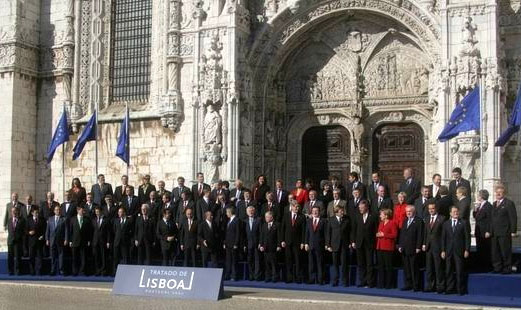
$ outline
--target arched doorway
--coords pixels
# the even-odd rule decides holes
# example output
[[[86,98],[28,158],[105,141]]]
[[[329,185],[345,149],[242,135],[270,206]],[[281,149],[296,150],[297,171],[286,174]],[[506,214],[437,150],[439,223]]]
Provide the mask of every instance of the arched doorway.
[[[350,165],[350,136],[348,130],[342,126],[337,125],[335,126],[318,126],[310,128],[304,133],[302,143],[302,176],[313,180],[317,187],[323,179],[325,180],[332,176],[337,176],[341,179],[346,176],[349,171]]]
[[[424,150],[424,134],[422,129],[418,125],[411,123],[400,123],[398,124],[388,124],[378,127],[373,134],[373,170],[381,171],[384,181],[389,184],[392,196],[399,189],[399,185],[403,180],[403,169],[410,166],[414,171],[416,177],[423,181],[425,161]]]

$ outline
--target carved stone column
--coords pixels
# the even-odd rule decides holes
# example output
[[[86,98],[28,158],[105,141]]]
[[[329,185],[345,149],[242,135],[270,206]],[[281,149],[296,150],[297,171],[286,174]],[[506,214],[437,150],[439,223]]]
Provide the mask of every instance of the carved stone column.
[[[159,113],[161,117],[161,121],[163,126],[168,128],[177,133],[184,118],[182,99],[180,89],[180,82],[179,77],[181,64],[180,49],[180,35],[181,0],[167,0],[167,23],[168,27],[167,38],[167,55],[166,59],[167,69],[167,91],[162,100]]]
[[[82,115],[81,108],[76,100],[73,100],[72,89],[74,69],[74,65],[76,60],[75,54],[75,38],[76,38],[74,25],[75,17],[75,10],[74,0],[67,0],[67,9],[65,18],[66,24],[65,35],[63,39],[61,52],[63,59],[61,63],[62,79],[64,94],[64,103],[69,112],[68,115],[70,123],[72,123],[72,128],[73,132],[78,132],[78,127],[76,121],[80,119]]]

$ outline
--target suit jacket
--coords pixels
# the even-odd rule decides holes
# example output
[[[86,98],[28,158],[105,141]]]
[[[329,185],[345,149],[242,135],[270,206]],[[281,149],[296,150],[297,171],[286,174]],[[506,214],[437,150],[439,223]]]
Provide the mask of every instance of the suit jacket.
[[[323,203],[323,202],[317,199],[316,199],[313,206],[318,206],[320,210],[319,215],[320,213],[320,217],[325,218],[326,218],[327,215],[326,208]],[[312,204],[310,200],[308,200],[304,205],[303,209],[302,209],[304,214],[310,216],[311,216],[312,207],[311,204]]]
[[[360,180],[356,182],[348,182],[347,187],[347,191],[348,199],[354,198],[352,193],[354,189],[359,189],[360,191],[360,197],[363,199],[367,198],[367,192],[365,184],[363,184]]]
[[[27,218],[32,216],[31,212],[36,208],[38,208],[38,206],[34,205],[29,205],[25,204],[27,205],[22,205],[21,209],[19,210],[21,211],[20,214],[21,217]]]
[[[514,203],[510,199],[504,198],[499,206],[497,206],[497,202],[493,203],[492,211],[491,224],[491,229],[490,233],[494,236],[506,236],[517,231],[517,214],[516,209]]]
[[[269,207],[268,202],[266,202],[261,206],[260,210],[260,214],[257,215],[264,221],[265,216],[264,216],[266,212],[270,211],[273,213],[274,221],[276,222],[280,222],[282,218],[282,216],[280,213],[280,207],[276,202],[272,202],[271,208]]]
[[[118,205],[114,203],[110,204],[112,205],[108,205],[102,206],[104,215],[111,221],[117,218],[118,216]]]
[[[259,218],[255,217],[253,217],[253,221],[252,226],[250,229],[249,221],[249,217],[245,218],[247,219],[241,220],[243,221],[243,225],[245,232],[246,238],[245,246],[250,250],[256,249],[259,244],[260,232],[262,224],[262,223]]]
[[[44,218],[40,217],[35,221],[33,216],[31,216],[27,218],[27,234],[28,246],[30,247],[34,246],[38,244],[43,244],[44,240],[45,240],[46,226],[46,222]],[[30,236],[29,232],[34,230],[35,234]]]
[[[240,242],[240,221],[239,219],[236,215],[232,220],[228,220],[225,230],[225,235],[224,244],[225,244],[227,248],[231,248],[235,246],[239,248]]]
[[[236,203],[236,213],[238,217],[242,220],[246,219],[248,217],[247,214],[247,207],[249,206],[253,206],[256,208],[257,216],[261,217],[262,210],[259,209],[256,202],[252,200],[248,201],[248,203],[247,204],[245,200],[242,200]]]
[[[69,220],[77,215],[76,204],[75,204],[71,202],[65,202],[61,204],[61,213],[69,222]],[[66,205],[69,204],[69,206],[67,209]]]
[[[275,188],[273,192],[275,196],[275,201],[281,206],[283,210],[287,210],[289,209],[284,207],[289,206],[288,193],[286,190],[282,189],[280,191],[280,197],[279,197],[277,188],[276,190]]]
[[[204,192],[199,193],[199,183],[195,183],[192,187],[191,191],[192,195],[192,200],[196,201],[203,196],[203,193]],[[202,185],[203,191],[206,189],[209,190],[211,190],[211,188],[208,184],[204,183]]]
[[[95,217],[91,217],[92,231],[92,246],[97,246],[99,245],[103,247],[108,243],[110,243],[112,230],[111,229],[111,222],[107,217],[103,216],[101,218],[98,226],[98,218],[94,216]]]
[[[428,209],[428,204],[431,202],[435,202],[434,199],[430,198],[427,198],[424,203],[422,195],[415,200],[414,204],[417,216],[423,219],[425,216],[429,216]]]
[[[382,202],[379,205],[379,197],[376,197],[371,203],[371,213],[376,214],[378,214],[380,210],[385,209],[391,209],[391,210],[395,207],[391,198],[383,198]]]
[[[169,242],[167,241],[167,237],[178,237],[178,230],[177,226],[173,220],[169,220],[167,225],[162,217],[157,223],[156,234],[157,239],[160,240],[161,248],[164,249],[170,249],[168,250],[174,249],[175,245],[175,239]]]
[[[327,246],[332,248],[333,252],[336,252],[340,250],[343,245],[346,250],[350,242],[350,229],[349,218],[346,216],[342,217],[340,223],[336,216],[334,216],[329,218],[327,228],[325,241]]]
[[[269,223],[264,222],[260,230],[259,245],[264,248],[264,251],[268,253],[275,253],[280,245],[280,228],[277,222],[272,222],[271,228],[269,230]]]
[[[182,245],[186,248],[188,248],[195,249],[197,244],[198,236],[198,223],[195,218],[192,218],[192,222],[190,227],[189,228],[188,218],[185,217],[180,223],[179,231],[179,235],[180,245]]]
[[[13,203],[12,202],[8,202],[6,206],[6,210],[4,218],[4,227],[8,227],[8,223],[11,218],[11,208],[13,207]],[[15,207],[20,208],[20,212],[23,207],[25,205],[20,202],[17,202],[15,206]],[[21,211],[20,214],[22,214]]]
[[[205,198],[201,198],[196,202],[195,211],[195,216],[197,220],[201,221],[205,220],[205,214],[207,211],[211,211],[213,213],[215,209],[215,202],[214,202],[210,199],[209,198],[207,203],[204,199]]]
[[[115,218],[113,221],[113,241],[114,247],[123,246],[130,246],[132,240],[133,232],[133,224],[131,218],[126,218],[123,225],[121,218]]]
[[[263,205],[267,200],[266,197],[266,193],[271,190],[270,189],[270,187],[266,184],[261,185],[263,186],[258,186],[258,184],[256,184],[252,189],[252,196],[253,200],[257,201],[259,207]]]
[[[424,217],[424,239],[423,243],[426,247],[426,251],[434,251],[434,253],[439,253],[441,250],[441,237],[443,226],[444,221],[445,223],[445,216],[438,214],[432,226],[432,228],[430,223],[431,219],[431,215],[429,215]]]
[[[40,215],[41,215],[47,220],[49,217],[54,216],[54,209],[56,206],[60,206],[60,204],[56,201],[52,201],[50,204],[46,201],[42,201],[40,204]]]
[[[85,216],[87,216],[91,218],[94,218],[95,216],[95,209],[98,205],[92,202],[90,204],[86,202],[82,204],[84,208],[85,212]]]
[[[343,200],[349,200],[350,197],[347,196],[346,189],[344,186],[340,185],[335,188],[341,190],[340,191],[340,198]],[[331,188],[333,192],[335,189],[333,186]]]
[[[334,209],[335,205],[335,201],[334,200],[330,202],[327,207],[326,216],[329,218],[335,216]],[[347,213],[347,201],[340,199],[337,205],[342,208],[344,209],[346,215]]]
[[[192,209],[193,215],[195,220],[196,219],[197,221],[197,216],[195,208],[195,204],[192,200],[188,200],[187,203],[186,207],[184,206],[184,202],[185,201],[181,200],[178,202],[177,209],[177,213],[175,217],[175,221],[176,223],[180,223],[185,219],[186,219],[185,213],[186,209]]]
[[[415,201],[420,195],[421,188],[421,184],[420,181],[415,178],[410,178],[410,182],[407,181],[409,180],[405,180],[400,184],[399,191],[400,192],[405,192],[407,195],[406,200],[407,204],[413,205]]]
[[[156,218],[148,216],[146,222],[141,214],[136,217],[134,231],[134,240],[141,244],[147,243],[145,244],[151,245],[155,242],[156,234]]]
[[[330,190],[324,193],[323,189],[322,191],[320,191],[318,195],[317,200],[320,200],[323,204],[326,208],[333,199],[333,195],[331,190],[330,192]]]
[[[171,192],[172,194],[171,200],[175,203],[181,199],[181,194],[184,192],[190,192],[190,188],[184,186],[180,188],[181,187],[177,186],[173,188]]]
[[[79,223],[78,218],[79,217],[75,216],[70,219],[68,234],[68,241],[72,243],[72,247],[83,247],[87,246],[88,242],[90,242],[92,238],[92,225],[89,218],[87,216],[83,216],[83,222],[80,228]]]
[[[16,227],[14,227],[12,218],[11,220],[10,218],[6,224],[8,233],[7,241],[8,245],[8,246],[19,245],[21,245],[24,239],[24,238],[26,231],[26,218],[19,217],[17,222]]]
[[[228,190],[224,189],[216,190],[218,189],[213,189],[210,194],[210,199],[214,201],[214,202],[217,201],[218,196],[221,195],[221,194],[225,196],[225,201],[228,202],[230,201],[230,193]]]
[[[305,239],[306,227],[306,218],[302,213],[297,213],[294,224],[292,218],[292,214],[293,213],[289,212],[285,214],[281,224],[281,242],[284,241],[287,246],[296,245],[294,246],[299,246],[304,243]]]
[[[111,184],[107,183],[102,183],[104,184],[100,187],[99,183],[95,183],[97,184],[92,185],[91,192],[93,196],[93,202],[99,205],[105,205],[105,201],[104,197],[107,195],[113,195],[113,190]]]
[[[126,199],[125,188],[127,188],[122,185],[120,185],[115,188],[114,193],[113,200],[114,202],[119,204],[125,197]],[[132,188],[133,193],[134,191],[134,187],[130,185],[128,185],[126,186]]]
[[[456,193],[457,187],[465,187],[467,190],[467,197],[471,197],[472,191],[471,193],[471,189],[470,182],[469,181],[463,178],[461,178],[459,183],[460,184],[456,185],[456,180],[451,180],[449,184],[449,194],[452,198],[454,203],[457,203],[458,199],[457,200]]]
[[[484,238],[486,231],[490,233],[490,229],[492,213],[492,205],[487,200],[481,207],[473,211],[473,216],[476,222],[475,229],[475,236],[478,237]]]
[[[168,194],[171,198],[171,200],[173,200],[172,197],[172,193],[169,191],[165,189],[161,190],[158,189],[156,192],[156,199],[161,200],[162,200],[163,195]]]
[[[433,184],[432,184],[428,186],[432,197],[435,201],[438,201],[441,197],[440,192],[439,194],[439,189],[438,187],[438,191],[435,196],[433,190],[433,189]]]
[[[138,197],[140,204],[145,203],[150,200],[150,194],[152,191],[156,191],[156,189],[154,185],[153,184],[149,184],[145,185],[143,184],[139,186],[138,193]]]
[[[454,229],[452,227],[452,219],[448,219],[443,225],[442,235],[441,242],[441,250],[445,252],[447,256],[456,255],[462,257],[464,256],[464,251],[470,251],[471,239],[470,229],[470,225],[468,221],[462,219],[458,219],[457,223]]]
[[[66,224],[67,226],[65,217],[62,216],[61,215],[56,223],[55,218],[56,217],[52,216],[47,220],[47,224],[45,236],[45,240],[49,242],[51,246],[54,245],[63,246],[63,244],[66,239],[66,233],[67,231]]]
[[[198,227],[198,241],[200,246],[203,251],[208,251],[213,252],[218,250],[219,246],[220,230],[216,223],[212,223],[211,228],[208,224],[206,220],[203,220]],[[206,241],[208,247],[205,247],[203,241]]]
[[[398,246],[402,249],[402,253],[406,255],[416,255],[416,249],[421,249],[424,241],[423,231],[424,227],[424,222],[422,218],[415,216],[412,221],[408,228],[407,225],[408,220],[407,216],[404,220],[402,227],[400,231],[399,242]]]
[[[368,187],[367,193],[367,197],[372,204],[378,196],[376,191],[377,189],[376,183],[372,182],[371,183]],[[385,189],[385,193],[384,198],[391,198],[390,188],[389,188],[388,184],[387,184],[382,181],[381,180],[378,184],[378,186],[383,186]]]
[[[327,224],[327,220],[320,217],[319,219],[318,226],[314,230],[313,225],[314,218],[307,219],[307,222],[305,235],[305,239],[304,243],[309,245],[310,250],[314,250],[323,251],[325,248],[325,239]]]
[[[362,198],[359,198],[357,203],[353,198],[349,200],[348,201],[347,206],[346,213],[349,217],[354,218],[359,212],[358,206]]]
[[[124,196],[121,201],[121,205],[124,206],[127,212],[127,215],[132,216],[134,216],[141,212],[141,206],[139,202],[139,198],[136,196],[132,196],[131,201],[129,206],[129,198],[128,196]]]
[[[450,209],[453,204],[452,198],[450,195],[446,195],[448,196],[442,197],[436,201],[436,208],[439,214],[443,215],[446,218],[450,217]]]
[[[363,215],[359,212],[353,214],[351,225],[351,234],[350,238],[351,242],[356,244],[356,248],[360,248],[363,246],[368,246],[374,248],[375,244],[376,234],[376,230],[378,226],[378,216],[369,213],[365,223],[363,221]]]
[[[247,189],[243,187],[244,188],[237,189],[239,188],[235,188],[230,191],[229,199],[232,200],[233,198],[234,202],[235,207],[236,206],[238,202],[244,200],[244,191]]]
[[[457,201],[456,206],[457,206],[459,210],[460,218],[464,219],[467,221],[469,221],[470,217],[471,201],[470,197],[467,196],[461,200]]]

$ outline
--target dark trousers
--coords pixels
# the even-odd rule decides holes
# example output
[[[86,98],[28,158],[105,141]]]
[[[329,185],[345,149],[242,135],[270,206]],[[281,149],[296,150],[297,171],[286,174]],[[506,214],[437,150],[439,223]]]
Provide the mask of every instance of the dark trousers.
[[[142,242],[138,244],[137,249],[137,259],[138,265],[150,265],[151,261],[152,245],[148,242]]]
[[[113,269],[114,275],[117,270],[117,266],[121,263],[122,264],[128,264],[129,251],[130,249],[129,245],[121,243],[116,246],[114,246],[114,251],[113,260],[114,267]]]
[[[86,251],[85,246],[81,245],[76,247],[72,247],[72,271],[73,275],[83,274],[85,273]]]
[[[418,254],[411,254],[413,255],[406,254],[402,254],[403,263],[404,277],[404,288],[411,288],[415,290],[420,290],[421,286],[420,281],[420,275]]]
[[[108,253],[105,253],[108,251],[106,247],[106,244],[96,243],[98,244],[92,246],[92,252],[94,259],[94,266],[95,272],[97,275],[104,274],[107,272],[107,259]]]
[[[216,268],[218,265],[217,256],[216,252],[203,247],[201,250],[202,256],[202,266],[205,268],[209,267],[212,268]]]
[[[370,246],[364,244],[362,247],[356,249],[356,253],[357,261],[359,276],[359,285],[363,286],[367,286],[374,287],[374,249]]]
[[[247,249],[247,254],[248,270],[249,280],[258,280],[261,278],[260,255],[260,251],[256,248],[251,248]]]
[[[196,263],[196,248],[194,247],[185,247],[184,250],[184,255],[183,266],[185,267],[189,266],[191,267],[195,267]],[[190,261],[190,265],[189,263]]]
[[[41,270],[43,254],[43,244],[40,242],[42,241],[38,241],[33,244],[29,246],[29,260],[30,264],[29,265],[31,274],[34,275],[34,274],[39,275],[41,274]]]
[[[506,272],[510,274],[512,265],[512,239],[510,235],[505,236],[493,236],[491,239],[491,246],[492,262],[493,268],[495,272]]]
[[[299,244],[293,244],[291,245],[286,245],[285,252],[286,276],[286,281],[290,281],[303,282],[303,272],[301,262],[301,255],[302,251]]]
[[[162,266],[174,266],[175,262],[175,248],[173,245],[169,246],[165,246],[163,245],[161,246],[162,258]]]
[[[62,243],[62,245],[58,244],[55,242],[56,243],[50,245],[51,268],[51,275],[57,274],[59,271],[60,275],[65,273],[64,266],[64,248]]]
[[[491,261],[491,238],[486,238],[478,236],[477,238],[476,236],[476,246],[479,264],[479,265],[478,269],[481,271],[486,272],[490,271]]]
[[[224,269],[225,279],[233,278],[231,279],[237,279],[237,249],[233,249],[233,247],[229,247],[227,246],[225,250],[225,271]]]
[[[23,245],[22,243],[15,243],[11,245],[8,245],[8,270],[9,274],[13,274],[17,275],[20,273],[21,259],[22,259]]]
[[[451,292],[457,291],[458,293],[463,294],[466,292],[466,286],[464,264],[464,260],[465,260],[463,256],[451,254],[446,256],[446,264],[445,275],[447,283],[446,291]]]
[[[426,290],[435,290],[441,292],[445,290],[444,276],[444,272],[442,266],[442,262],[441,255],[440,251],[437,251],[430,249],[426,253]]]
[[[387,251],[377,250],[378,274],[378,287],[381,288],[391,289],[395,287],[393,262],[394,252],[392,251]]]
[[[349,249],[347,245],[340,247],[339,251],[334,251],[331,253],[332,257],[332,264],[333,270],[332,281],[334,285],[338,284],[340,275],[340,270],[342,274],[342,284],[345,286],[349,285]]]
[[[323,283],[324,280],[323,275],[323,249],[318,248],[314,248],[309,250],[308,258],[309,280],[311,282]]]
[[[265,280],[268,281],[276,282],[278,280],[277,269],[277,253],[275,252],[264,252],[265,266]]]

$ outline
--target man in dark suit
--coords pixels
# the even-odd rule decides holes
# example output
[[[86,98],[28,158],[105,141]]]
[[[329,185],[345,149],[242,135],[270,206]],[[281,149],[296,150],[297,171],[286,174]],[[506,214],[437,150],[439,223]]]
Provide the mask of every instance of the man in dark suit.
[[[450,215],[450,209],[453,204],[452,198],[449,194],[448,188],[446,186],[442,185],[441,185],[439,190],[438,192],[440,196],[440,197],[436,202],[436,208],[438,212],[438,214],[443,215],[447,219]]]
[[[381,185],[383,187],[384,191],[383,199],[387,198],[391,199],[390,193],[390,189],[388,185],[384,182],[381,180],[381,176],[379,172],[373,172],[372,175],[372,181],[368,188],[367,194],[367,198],[368,198],[371,204],[372,207],[378,196],[378,189]]]
[[[172,199],[173,203],[177,203],[181,198],[181,193],[187,191],[185,192],[190,192],[190,188],[186,187],[185,185],[185,181],[184,177],[180,176],[177,179],[177,186],[172,189]]]
[[[64,201],[61,205],[61,213],[66,219],[68,223],[74,216],[76,216],[77,207],[74,203],[70,201],[70,194],[67,190],[64,195]]]
[[[466,190],[467,195],[470,196],[471,194],[471,189],[470,182],[462,177],[462,172],[461,168],[457,167],[452,170],[452,175],[453,179],[449,184],[449,194],[453,200],[453,201],[455,205],[458,201],[457,197],[456,192],[459,187],[464,187]],[[460,216],[462,216],[462,213],[460,209]]]
[[[68,235],[69,246],[72,248],[72,269],[73,275],[77,276],[78,274],[85,275],[86,255],[86,248],[91,246],[92,232],[92,226],[88,217],[84,216],[84,210],[82,206],[78,206],[76,209],[76,216],[73,216],[70,220]]]
[[[176,249],[175,248],[175,240],[178,235],[178,230],[177,226],[171,217],[172,217],[171,210],[169,209],[164,209],[163,211],[162,218],[158,221],[157,225],[156,234],[158,240],[160,240],[162,256],[162,266],[173,266],[175,262]]]
[[[371,213],[374,214],[379,214],[379,211],[384,209],[388,209],[393,210],[393,203],[391,198],[385,196],[386,191],[385,186],[379,186],[377,190],[377,195],[371,203]]]
[[[399,192],[405,192],[407,196],[406,203],[410,205],[414,205],[415,200],[420,196],[421,185],[420,181],[413,176],[413,172],[412,168],[405,168],[403,174],[404,178],[404,182],[400,183]]]
[[[222,194],[226,197],[225,198],[226,202],[230,202],[229,197],[230,192],[224,189],[223,186],[223,181],[219,180],[215,185],[215,188],[211,191],[210,198],[215,202],[217,202],[217,197]]]
[[[416,216],[415,207],[409,204],[406,208],[406,217],[404,220],[399,236],[398,249],[402,256],[404,269],[404,286],[402,290],[409,290],[420,291],[421,289],[420,277],[419,258],[424,239],[423,234],[424,222],[422,218]]]
[[[345,213],[347,210],[347,201],[341,199],[341,193],[340,189],[335,189],[337,190],[333,190],[332,195],[333,193],[333,200],[328,204],[326,213],[328,218],[335,216],[335,214],[334,210],[337,206],[344,209]]]
[[[61,275],[65,275],[64,262],[64,249],[67,245],[66,240],[66,234],[67,230],[66,223],[66,219],[61,214],[61,208],[59,204],[54,207],[53,216],[49,216],[47,223],[46,232],[45,236],[46,244],[50,249],[51,264],[51,268],[50,275],[55,275],[59,272]]]
[[[428,186],[422,186],[421,191],[421,196],[415,200],[414,204],[416,212],[416,216],[417,216],[423,219],[424,218],[429,216],[429,213],[427,208],[429,203],[431,199],[431,195],[430,190]]]
[[[291,212],[285,214],[281,224],[281,247],[285,250],[286,282],[289,283],[294,281],[297,283],[302,283],[304,279],[302,261],[302,252],[304,249],[304,245],[306,229],[306,218],[300,211],[300,205],[297,203],[291,203]]]
[[[276,181],[274,193],[275,195],[275,200],[278,204],[280,206],[281,210],[280,211],[282,217],[286,213],[291,212],[291,210],[289,210],[289,201],[288,197],[289,193],[283,188],[283,183],[282,179],[277,179]]]
[[[459,213],[462,219],[469,221],[470,217],[471,202],[471,198],[467,195],[471,192],[467,192],[467,188],[460,186],[456,191],[456,195],[457,201],[455,204],[459,209]]]
[[[19,201],[19,197],[18,193],[15,192],[11,194],[11,200],[6,206],[6,210],[4,218],[4,230],[7,231],[8,224],[11,217],[12,213],[11,209],[14,207],[19,209],[19,216],[21,216],[21,209],[22,209],[24,205],[20,202]]]
[[[83,206],[85,211],[85,215],[91,218],[95,217],[95,210],[98,205],[93,202],[93,196],[90,192],[86,194],[86,200]]]
[[[105,177],[103,174],[99,174],[97,178],[98,182],[92,186],[91,191],[90,191],[93,195],[93,202],[99,205],[105,205],[105,201],[104,199],[106,195],[110,195],[113,196],[113,190],[111,184],[107,183],[105,183]]]
[[[193,200],[191,200],[191,198],[188,192],[185,192],[181,194],[181,200],[179,200],[177,207],[177,213],[175,217],[175,221],[178,225],[178,228],[180,223],[186,219],[186,217],[185,213],[187,209],[192,209],[193,213],[191,214],[194,215],[195,213],[195,204]]]
[[[435,201],[429,201],[427,209],[429,214],[424,217],[424,231],[425,231],[422,249],[426,254],[426,282],[427,284],[425,290],[427,292],[437,291],[438,293],[442,293],[445,291],[444,282],[444,272],[442,268],[441,251],[441,240],[442,228],[445,218],[437,213]]]
[[[26,196],[26,204],[22,206],[21,211],[21,217],[25,218],[27,220],[32,216],[32,211],[36,208],[38,208],[38,206],[33,205],[33,199],[31,195],[27,195],[29,196]],[[26,234],[24,238],[23,247],[23,256],[28,258],[29,254],[29,236]],[[27,221],[27,225],[29,224],[29,221]]]
[[[347,201],[349,198],[346,193],[346,189],[345,188],[341,183],[338,177],[336,176],[332,176],[330,179],[331,184],[331,188],[334,192],[335,189],[339,189],[341,194],[340,197],[342,199]]]
[[[278,223],[274,222],[274,218],[272,212],[268,210],[264,217],[264,223],[263,223],[260,231],[259,250],[260,252],[264,253],[265,269],[265,282],[278,282],[277,261],[276,257],[278,252],[281,250],[280,243],[280,229]]]
[[[188,266],[195,267],[196,263],[196,250],[200,249],[197,241],[198,235],[198,224],[193,215],[195,213],[195,209],[189,208],[185,212],[185,218],[180,222],[180,226],[179,230],[180,234],[179,241],[180,239],[180,250],[184,252],[184,257],[183,266],[187,267]]]
[[[356,249],[357,265],[358,263],[359,282],[358,287],[375,287],[374,274],[374,260],[376,236],[376,232],[378,225],[378,216],[369,213],[369,204],[367,200],[361,200],[358,206],[358,212],[352,214],[352,227],[350,239],[351,241],[351,248]]]
[[[257,210],[259,209],[256,202],[251,199],[251,192],[247,189],[245,189],[243,193],[243,199],[239,201],[235,204],[237,216],[242,220],[246,219],[248,217],[247,214],[247,207],[251,205],[253,205],[254,206],[257,213],[256,216],[260,218],[262,211]]]
[[[497,273],[509,274],[512,270],[512,238],[516,236],[517,228],[517,214],[514,202],[505,197],[506,193],[506,188],[502,185],[497,185],[495,191],[496,201],[493,203],[490,230],[492,253],[492,263],[494,272]]]
[[[275,197],[273,193],[274,192],[268,191],[266,194],[266,201],[261,207],[261,213],[259,214],[266,214],[266,212],[271,211],[273,215],[274,219],[274,221],[278,223],[282,220],[282,216],[280,213],[280,209],[279,205],[275,202]]]
[[[157,220],[150,212],[150,208],[148,204],[143,204],[141,207],[141,213],[136,217],[134,233],[134,244],[137,248],[137,257],[138,265],[150,265],[152,254],[152,250],[155,244],[155,238],[156,226],[155,224]]]
[[[125,191],[125,195],[123,197],[121,201],[121,206],[123,206],[126,210],[127,215],[133,217],[137,215],[140,211],[140,206],[139,199],[138,197],[134,195],[134,189],[131,187],[126,187]]]
[[[313,207],[316,206],[319,208],[319,216],[323,218],[326,218],[327,214],[326,206],[324,206],[323,202],[317,199],[317,193],[314,189],[309,192],[309,200],[305,203],[303,209],[303,213],[308,217],[306,218],[310,218],[312,217],[311,212]]]
[[[262,273],[261,272],[260,262],[261,262],[259,247],[260,229],[262,224],[259,218],[257,217],[255,207],[254,205],[249,205],[246,210],[247,216],[245,219],[242,219],[245,232],[246,238],[244,245],[244,252],[246,253],[248,265],[248,277],[250,281],[257,280],[258,282],[261,278]]]
[[[20,271],[22,252],[23,241],[26,230],[26,218],[20,217],[20,209],[15,202],[11,206],[10,210],[11,214],[6,224],[7,228],[8,235],[7,239],[8,251],[8,271],[9,275],[19,275]]]
[[[489,194],[487,190],[483,189],[478,192],[476,205],[473,214],[475,221],[475,231],[476,245],[479,264],[478,270],[486,272],[490,271],[491,261],[491,242],[490,229],[492,213],[492,205],[488,202]]]
[[[168,209],[171,211],[173,221],[176,222],[178,209],[177,203],[174,203],[171,198],[171,194],[166,193],[161,197],[155,197],[154,200],[150,200],[147,204],[149,207],[149,216],[160,220],[163,216],[163,210]],[[151,193],[152,196],[155,193]]]
[[[170,191],[166,190],[165,186],[166,186],[165,182],[163,180],[159,180],[157,184],[157,189],[156,194],[158,198],[158,199],[162,199],[160,198],[164,196],[162,195],[169,194],[171,197],[172,193]]]
[[[226,214],[226,210],[232,205],[226,203],[224,195],[220,195],[218,198],[219,202],[216,204],[213,212],[214,216],[214,221],[220,231],[221,236],[225,235],[226,226],[228,222],[228,218]]]
[[[442,181],[441,175],[436,173],[436,174],[433,175],[432,180],[432,184],[428,186],[431,194],[431,197],[437,201],[438,200],[441,198],[439,191],[441,185],[441,181]]]
[[[155,187],[150,181],[150,175],[145,175],[142,179],[142,183],[139,187],[138,192],[138,197],[140,204],[146,203],[150,199],[150,195],[152,192],[156,192],[156,188]],[[156,198],[157,200],[157,196],[156,194]]]
[[[332,258],[332,264],[334,271],[334,275],[331,277],[332,281],[332,286],[337,286],[340,278],[340,269],[342,272],[342,286],[349,286],[349,267],[350,233],[350,229],[349,218],[344,215],[344,209],[337,205],[334,209],[335,215],[329,218],[326,234],[326,247],[329,252],[331,252]]]
[[[235,207],[240,201],[244,200],[244,192],[247,188],[244,188],[242,180],[238,179],[234,181],[235,188],[231,190],[230,195],[230,201]]]
[[[366,186],[360,181],[358,173],[353,171],[349,173],[348,178],[347,194],[349,199],[353,197],[353,191],[357,188],[360,192],[360,197],[365,200],[367,193]]]
[[[39,208],[34,208],[31,213],[33,213],[28,217],[27,224],[27,241],[29,253],[30,267],[30,271],[31,275],[41,275],[41,271],[43,254],[43,248],[45,241],[46,223],[44,218],[40,216]]]
[[[238,250],[240,243],[240,222],[238,218],[235,214],[235,209],[233,206],[226,209],[226,216],[228,220],[225,227],[224,236],[224,242],[223,246],[226,255],[225,260],[225,267],[224,276],[225,280],[230,280],[234,281],[237,280],[237,258]],[[220,195],[221,199],[224,199],[223,195]]]
[[[101,205],[104,214],[108,219],[112,224],[113,220],[117,219],[119,206],[115,203],[113,201],[112,195],[106,195],[104,199],[105,203],[104,205]]]
[[[360,191],[359,189],[355,189],[354,191],[353,189],[352,195],[353,197],[348,201],[346,213],[350,218],[354,218],[359,212],[359,204],[362,200]],[[368,205],[369,207],[369,202]]]
[[[132,189],[134,193],[134,187],[128,184],[128,176],[124,174],[121,178],[121,181],[122,185],[120,185],[115,188],[114,195],[114,201],[118,204],[122,202],[126,197],[126,188],[128,187],[132,188]]]
[[[204,182],[204,174],[200,172],[198,173],[197,174],[197,183],[193,185],[191,190],[192,196],[193,194],[192,200],[196,201],[200,198],[202,197],[204,188],[205,189],[209,189],[207,190],[211,191],[211,186],[205,183]]]
[[[115,274],[118,264],[127,264],[129,261],[132,233],[132,229],[133,229],[131,220],[127,216],[126,210],[123,206],[118,209],[118,218],[113,220],[113,249],[114,253],[113,255],[114,263],[113,270]]]
[[[40,212],[43,217],[47,220],[49,217],[54,216],[54,210],[56,206],[61,206],[58,202],[54,200],[54,193],[50,192],[46,192],[46,200],[41,202],[40,205]]]
[[[203,190],[203,196],[196,202],[195,209],[196,219],[201,222],[205,220],[205,213],[208,211],[213,212],[215,208],[215,202],[210,199],[210,192],[207,188],[206,190]]]
[[[441,245],[441,257],[446,261],[446,294],[454,293],[457,289],[458,294],[462,295],[466,294],[465,268],[465,260],[469,257],[471,241],[470,226],[469,221],[461,219],[458,207],[452,207],[451,212],[451,218],[444,223],[442,232]]]
[[[110,245],[111,235],[111,225],[110,221],[106,218],[104,214],[101,206],[96,206],[94,210],[94,215],[91,219],[92,229],[93,232],[92,237],[92,254],[94,258],[94,268],[96,276],[103,275],[107,275],[109,253],[108,253]]]
[[[219,243],[219,228],[214,222],[212,211],[208,210],[204,214],[204,219],[198,227],[198,241],[201,249],[202,257],[202,267],[217,267],[217,255]],[[208,260],[210,257],[211,265],[208,264]]]
[[[326,226],[326,220],[320,217],[320,207],[316,205],[311,208],[310,218],[307,221],[305,236],[305,249],[308,254],[309,284],[317,283],[320,285],[324,285],[324,275],[323,271],[324,263],[323,256],[324,258]]]

